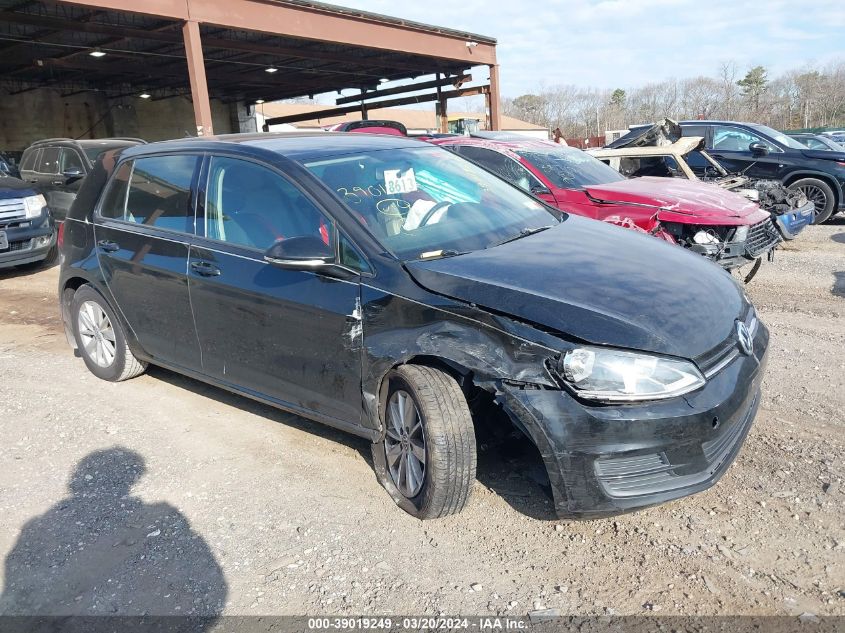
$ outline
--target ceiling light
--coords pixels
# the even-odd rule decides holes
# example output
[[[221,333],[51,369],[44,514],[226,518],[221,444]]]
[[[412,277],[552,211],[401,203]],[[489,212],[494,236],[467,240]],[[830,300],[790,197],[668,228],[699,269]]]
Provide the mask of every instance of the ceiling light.
[[[265,103],[265,100],[261,99],[256,99],[255,102],[255,104],[260,104],[258,105]]]
[[[139,97],[143,99],[147,99],[151,98],[151,94],[147,93],[148,92],[144,92],[140,94]]]
[[[102,51],[98,49],[96,49],[89,52],[89,55],[93,57],[98,58],[102,57],[106,55],[106,52]]]
[[[378,81],[381,83],[385,83],[389,81],[389,79],[387,78],[382,78]]]
[[[278,72],[278,68],[272,67],[273,66],[265,68],[265,72],[270,73],[274,73]]]

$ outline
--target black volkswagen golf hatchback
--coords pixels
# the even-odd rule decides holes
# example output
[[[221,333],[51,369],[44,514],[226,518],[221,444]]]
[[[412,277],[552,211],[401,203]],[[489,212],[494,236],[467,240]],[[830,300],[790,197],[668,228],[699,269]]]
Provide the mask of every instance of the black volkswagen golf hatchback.
[[[736,457],[757,411],[768,334],[740,287],[718,266],[660,241],[598,221],[563,214],[450,152],[412,139],[360,134],[327,133],[295,135],[245,135],[164,142],[104,154],[85,183],[69,214],[63,237],[59,300],[68,337],[92,373],[108,381],[136,377],[150,362],[372,440],[375,468],[380,482],[403,509],[422,519],[459,512],[467,501],[476,471],[476,430],[502,414],[537,446],[547,469],[558,515],[583,518],[623,512],[692,494],[713,485]]]

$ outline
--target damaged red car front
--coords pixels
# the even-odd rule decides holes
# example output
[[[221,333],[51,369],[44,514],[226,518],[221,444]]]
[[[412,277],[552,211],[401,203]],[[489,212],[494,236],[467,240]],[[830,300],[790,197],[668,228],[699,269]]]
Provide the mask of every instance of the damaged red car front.
[[[701,254],[730,270],[752,264],[754,274],[765,256],[770,254],[780,241],[781,237],[769,214],[743,196],[708,183],[652,177],[627,178],[582,150],[530,139],[501,141],[461,137],[432,141],[486,168],[512,183],[562,210],[627,227],[633,227]]]

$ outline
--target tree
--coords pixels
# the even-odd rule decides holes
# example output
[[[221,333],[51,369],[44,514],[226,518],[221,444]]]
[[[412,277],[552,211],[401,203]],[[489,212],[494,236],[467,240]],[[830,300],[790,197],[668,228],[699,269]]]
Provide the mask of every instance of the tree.
[[[761,66],[756,66],[749,70],[745,77],[736,83],[741,89],[743,94],[753,105],[754,114],[759,113],[760,97],[766,90],[766,85],[768,82],[765,68]]]
[[[610,105],[611,105],[617,108],[624,108],[626,99],[626,91],[620,88],[617,88],[612,92],[610,101]]]
[[[548,102],[547,98],[543,95],[525,94],[514,99],[510,104],[510,114],[525,121],[540,125],[548,126],[547,108]]]

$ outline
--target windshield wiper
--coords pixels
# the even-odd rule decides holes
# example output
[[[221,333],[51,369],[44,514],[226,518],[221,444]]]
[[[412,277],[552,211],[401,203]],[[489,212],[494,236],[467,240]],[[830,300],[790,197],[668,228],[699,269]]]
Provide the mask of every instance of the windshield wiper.
[[[553,227],[555,225],[547,225],[549,226],[544,226],[532,228],[524,228],[520,230],[519,234],[505,239],[501,241],[491,244],[486,248],[491,248],[505,244],[543,231]]]
[[[445,249],[441,250],[430,251],[422,253],[419,257],[420,260],[428,261],[429,260],[458,256],[467,253],[451,249]]]

